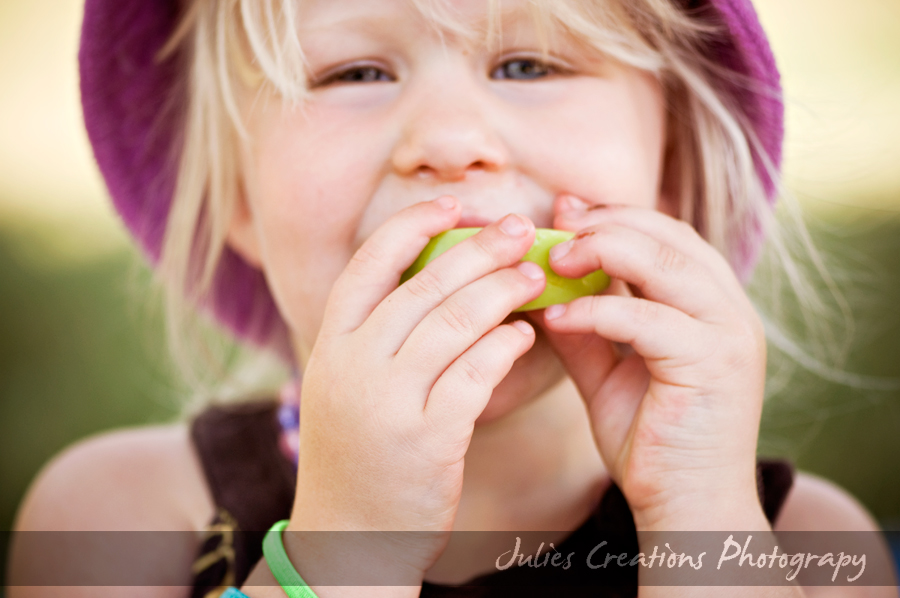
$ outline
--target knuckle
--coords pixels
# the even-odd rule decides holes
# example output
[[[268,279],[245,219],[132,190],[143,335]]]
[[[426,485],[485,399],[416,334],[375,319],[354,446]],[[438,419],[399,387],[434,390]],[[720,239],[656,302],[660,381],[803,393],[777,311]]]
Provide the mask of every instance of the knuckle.
[[[477,325],[475,319],[469,310],[458,302],[450,301],[443,305],[439,311],[440,316],[443,322],[452,330],[463,336],[470,336],[476,329]]]
[[[365,243],[354,253],[346,267],[345,271],[354,277],[368,274],[382,266],[384,262],[383,257],[383,252],[379,251],[370,243]]]
[[[492,242],[488,235],[478,234],[472,237],[474,247],[478,255],[479,261],[484,261],[488,263],[494,263],[500,253],[498,243]]]
[[[443,292],[443,285],[441,279],[430,270],[426,268],[419,272],[406,283],[407,289],[410,294],[421,299],[431,299],[442,296]]]
[[[745,345],[738,343],[729,343],[727,347],[720,349],[719,353],[722,365],[726,374],[742,371],[754,361],[754,353],[748,349]]]
[[[592,297],[586,302],[587,306],[587,317],[592,322],[596,322],[603,316],[600,303],[597,299]],[[574,305],[578,307],[574,302],[569,304],[568,311],[572,310]]]
[[[740,371],[756,363],[765,356],[765,341],[761,325],[751,320],[743,319],[737,322],[725,347],[720,347],[720,354],[727,371]]]
[[[680,252],[666,244],[660,244],[655,259],[655,265],[657,270],[661,272],[679,272],[685,269],[687,262],[686,257]]]
[[[458,374],[464,383],[480,387],[484,387],[488,385],[487,377],[484,372],[484,368],[483,364],[474,361],[469,358],[461,358],[458,363]]]
[[[660,306],[656,303],[642,298],[638,298],[634,306],[634,318],[638,324],[643,325],[651,323],[658,319],[660,312]]]

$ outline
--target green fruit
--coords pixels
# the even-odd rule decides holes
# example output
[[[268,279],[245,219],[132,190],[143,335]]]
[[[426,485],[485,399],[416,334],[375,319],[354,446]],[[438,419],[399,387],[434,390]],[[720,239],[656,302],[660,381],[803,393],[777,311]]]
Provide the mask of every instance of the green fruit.
[[[522,260],[536,263],[544,270],[546,277],[546,288],[540,296],[514,311],[518,312],[541,309],[554,304],[566,303],[579,297],[593,295],[605,290],[609,285],[610,279],[601,269],[581,278],[573,279],[561,276],[554,272],[549,264],[549,252],[551,247],[575,237],[573,232],[548,229],[536,229],[536,237],[533,245]],[[434,259],[455,245],[479,232],[482,228],[460,228],[446,231],[432,238],[416,260],[404,273],[401,278],[401,284],[411,278]]]

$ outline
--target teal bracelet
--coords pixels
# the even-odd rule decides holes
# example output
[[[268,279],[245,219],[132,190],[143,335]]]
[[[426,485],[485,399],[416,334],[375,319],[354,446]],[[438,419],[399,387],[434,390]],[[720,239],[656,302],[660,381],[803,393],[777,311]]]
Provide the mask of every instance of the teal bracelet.
[[[225,592],[221,594],[219,598],[249,598],[245,593],[234,587],[228,587]]]
[[[318,598],[315,593],[311,590],[290,562],[284,547],[282,533],[289,524],[289,520],[282,520],[273,525],[264,537],[263,544],[263,552],[266,562],[275,578],[289,598]]]

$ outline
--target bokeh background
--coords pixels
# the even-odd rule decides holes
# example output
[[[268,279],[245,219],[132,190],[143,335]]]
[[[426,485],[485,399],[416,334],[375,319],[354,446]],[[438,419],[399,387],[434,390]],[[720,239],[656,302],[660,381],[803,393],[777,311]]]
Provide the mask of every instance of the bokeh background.
[[[42,465],[65,446],[88,435],[119,427],[169,421],[177,417],[186,388],[166,358],[159,304],[150,286],[150,273],[112,210],[90,152],[80,116],[76,59],[82,0],[1,0],[0,5],[0,531],[11,529],[15,511],[30,481]],[[900,529],[900,393],[890,379],[900,377],[900,4],[895,0],[856,0],[852,6],[836,0],[757,0],[757,5],[783,72],[788,114],[785,170],[788,188],[797,196],[814,239],[835,265],[857,322],[845,371],[871,377],[847,386],[799,368],[776,368],[793,373],[765,409],[760,453],[790,457],[802,468],[835,480],[855,494],[887,529]],[[779,351],[772,351],[772,360],[784,360]]]

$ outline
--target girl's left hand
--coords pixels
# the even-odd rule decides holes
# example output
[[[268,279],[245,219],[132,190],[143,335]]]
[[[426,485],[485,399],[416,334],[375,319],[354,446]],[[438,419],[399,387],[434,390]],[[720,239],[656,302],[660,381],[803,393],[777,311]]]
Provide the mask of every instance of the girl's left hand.
[[[769,529],[756,492],[756,449],[765,378],[766,348],[762,323],[726,260],[686,223],[649,208],[626,207],[571,208],[579,204],[562,197],[557,200],[555,228],[579,232],[573,240],[553,248],[550,265],[562,276],[579,277],[601,268],[619,285],[619,292],[577,299],[564,306],[554,306],[532,317],[545,331],[587,404],[597,445],[614,481],[620,486],[633,512],[638,530]],[[612,342],[630,345],[634,352],[621,357]],[[636,296],[631,296],[623,289],[630,287]]]

